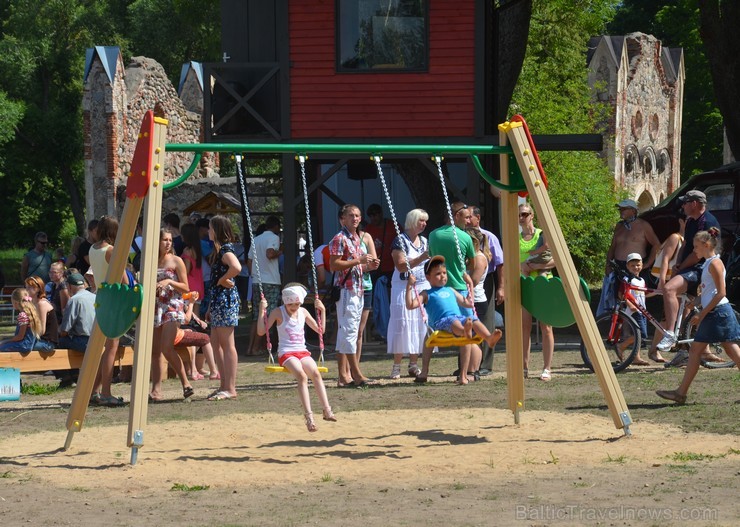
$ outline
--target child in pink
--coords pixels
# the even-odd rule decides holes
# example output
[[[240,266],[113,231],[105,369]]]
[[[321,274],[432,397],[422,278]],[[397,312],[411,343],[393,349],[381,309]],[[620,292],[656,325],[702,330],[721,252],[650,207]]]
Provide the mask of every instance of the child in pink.
[[[292,373],[298,382],[298,395],[304,410],[306,426],[309,432],[315,432],[317,428],[313,416],[308,387],[308,378],[311,378],[323,409],[323,419],[327,421],[337,421],[329,404],[324,383],[316,363],[307,350],[305,339],[305,324],[317,332],[323,332],[324,327],[319,328],[318,324],[308,311],[301,306],[308,292],[302,284],[290,283],[282,291],[283,305],[272,310],[265,324],[265,314],[268,306],[267,300],[263,298],[260,303],[260,311],[257,322],[257,334],[263,337],[273,324],[277,324],[279,341],[278,348],[278,363]],[[321,320],[325,320],[325,308],[318,298],[314,303]]]

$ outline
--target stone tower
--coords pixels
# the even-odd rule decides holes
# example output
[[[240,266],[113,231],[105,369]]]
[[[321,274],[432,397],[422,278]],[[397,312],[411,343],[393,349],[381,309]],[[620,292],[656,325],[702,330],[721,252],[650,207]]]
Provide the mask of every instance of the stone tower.
[[[608,103],[612,107],[604,153],[608,165],[613,172],[617,185],[629,189],[630,197],[637,201],[641,211],[651,208],[679,186],[683,91],[685,74],[682,48],[665,48],[655,37],[641,33],[633,33],[626,36],[602,36],[591,38],[587,59],[589,71],[589,82],[595,98],[599,101]]]

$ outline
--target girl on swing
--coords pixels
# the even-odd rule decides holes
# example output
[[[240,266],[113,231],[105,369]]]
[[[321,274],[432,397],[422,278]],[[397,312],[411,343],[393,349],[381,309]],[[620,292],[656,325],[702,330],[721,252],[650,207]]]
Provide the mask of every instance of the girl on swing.
[[[327,421],[337,421],[329,404],[324,383],[316,363],[307,350],[305,338],[305,324],[318,333],[325,331],[302,305],[307,293],[305,287],[298,283],[289,283],[282,291],[283,305],[272,310],[265,324],[265,316],[268,304],[264,297],[260,302],[257,323],[257,334],[262,337],[276,323],[279,338],[278,349],[278,363],[292,373],[298,382],[298,396],[304,410],[306,427],[309,432],[317,431],[312,411],[308,387],[308,378],[311,378],[323,409],[323,419]],[[320,320],[325,320],[325,308],[321,300],[315,299],[315,308]]]

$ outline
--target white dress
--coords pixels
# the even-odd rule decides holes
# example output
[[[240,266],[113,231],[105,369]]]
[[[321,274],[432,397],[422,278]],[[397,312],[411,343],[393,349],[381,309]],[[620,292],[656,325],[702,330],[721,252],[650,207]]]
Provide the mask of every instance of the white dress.
[[[414,354],[421,355],[423,350],[427,333],[427,329],[422,316],[421,309],[408,310],[405,303],[406,287],[407,281],[396,268],[392,274],[390,302],[390,315],[387,336],[387,354]],[[392,250],[403,248],[408,260],[416,258],[428,249],[428,241],[423,236],[419,236],[420,247],[415,247],[404,232],[393,240]],[[429,289],[430,285],[426,279],[423,269],[425,262],[421,262],[410,271],[416,276],[416,288],[418,292]]]

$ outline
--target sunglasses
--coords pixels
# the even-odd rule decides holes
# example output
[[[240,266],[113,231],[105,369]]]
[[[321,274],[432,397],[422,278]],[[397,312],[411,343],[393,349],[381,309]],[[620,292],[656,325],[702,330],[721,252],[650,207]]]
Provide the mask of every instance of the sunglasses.
[[[462,210],[468,209],[468,205],[467,204],[463,204],[463,205],[453,212],[453,216],[455,216]]]
[[[522,218],[528,217],[529,216],[533,214],[530,212],[521,212],[520,214],[519,212],[519,217]]]
[[[43,245],[46,245],[50,242],[46,241],[37,240],[37,243],[39,243]]]

